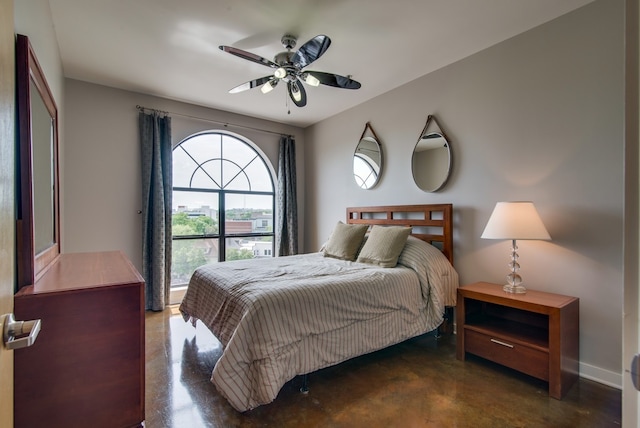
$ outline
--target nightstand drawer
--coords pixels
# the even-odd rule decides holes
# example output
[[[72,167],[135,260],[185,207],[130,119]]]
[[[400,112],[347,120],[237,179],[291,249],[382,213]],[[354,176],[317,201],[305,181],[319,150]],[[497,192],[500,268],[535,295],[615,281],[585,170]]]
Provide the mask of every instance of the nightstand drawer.
[[[530,375],[537,378],[547,381],[549,380],[549,353],[496,336],[464,328],[465,351],[479,356]]]

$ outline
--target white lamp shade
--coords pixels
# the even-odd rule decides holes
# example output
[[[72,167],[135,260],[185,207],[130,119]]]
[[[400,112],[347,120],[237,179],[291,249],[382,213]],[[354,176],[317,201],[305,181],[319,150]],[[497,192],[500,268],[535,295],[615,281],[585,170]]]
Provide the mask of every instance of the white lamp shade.
[[[483,232],[481,237],[487,239],[531,240],[551,240],[550,236],[543,223],[535,207],[532,202],[524,201],[520,202],[498,202],[495,207]]]

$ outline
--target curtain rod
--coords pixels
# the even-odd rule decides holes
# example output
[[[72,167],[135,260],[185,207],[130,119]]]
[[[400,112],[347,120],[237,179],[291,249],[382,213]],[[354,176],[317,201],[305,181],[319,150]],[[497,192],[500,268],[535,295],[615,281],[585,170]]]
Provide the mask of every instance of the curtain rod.
[[[239,128],[252,130],[275,135],[292,137],[292,135],[253,127],[225,122],[218,121],[206,118],[179,113],[150,108],[138,105],[135,107],[140,111],[144,112],[145,110],[167,115],[177,116],[219,124],[225,127],[230,127],[228,126]]]

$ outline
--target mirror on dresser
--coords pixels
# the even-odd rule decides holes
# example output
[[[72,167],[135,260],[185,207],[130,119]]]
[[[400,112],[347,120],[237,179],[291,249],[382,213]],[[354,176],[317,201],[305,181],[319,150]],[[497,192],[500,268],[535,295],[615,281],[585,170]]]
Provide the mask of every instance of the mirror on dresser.
[[[355,181],[358,186],[363,189],[371,189],[378,183],[382,172],[383,161],[380,140],[371,126],[369,122],[367,122],[364,130],[353,155],[353,172]]]
[[[18,288],[33,284],[60,253],[59,185],[58,168],[58,114],[56,104],[36,56],[27,36],[18,35],[16,41],[16,85],[18,128],[18,164],[19,174],[16,234]]]
[[[452,159],[451,152],[450,141],[442,129],[433,115],[429,115],[426,123],[421,133],[413,151],[412,158],[412,172],[415,184],[422,190],[428,192],[435,192],[442,189],[448,180],[451,170]],[[437,129],[429,129],[432,124]]]

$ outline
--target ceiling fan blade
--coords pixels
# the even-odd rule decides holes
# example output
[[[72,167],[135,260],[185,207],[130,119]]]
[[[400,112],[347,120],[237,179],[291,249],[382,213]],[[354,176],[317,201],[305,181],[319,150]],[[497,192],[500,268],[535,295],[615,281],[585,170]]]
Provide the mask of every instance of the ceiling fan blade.
[[[299,70],[307,66],[322,56],[328,49],[331,43],[330,37],[323,35],[318,35],[307,42],[299,48],[292,58],[292,62]]]
[[[334,87],[348,89],[358,89],[362,86],[360,83],[348,77],[342,76],[336,74],[314,71],[307,71],[307,73],[313,76],[319,80],[321,84]]]
[[[304,107],[307,103],[307,99],[306,92],[301,82],[297,79],[287,82],[287,87],[289,95],[292,100],[296,106],[300,107]]]
[[[229,46],[219,46],[220,49],[231,54],[250,61],[267,66],[273,68],[277,68],[280,66],[275,63],[267,59],[255,54],[236,48]]]
[[[252,80],[244,83],[233,88],[229,90],[229,93],[236,93],[244,91],[260,86],[273,79],[273,75],[267,76]]]

